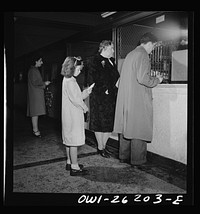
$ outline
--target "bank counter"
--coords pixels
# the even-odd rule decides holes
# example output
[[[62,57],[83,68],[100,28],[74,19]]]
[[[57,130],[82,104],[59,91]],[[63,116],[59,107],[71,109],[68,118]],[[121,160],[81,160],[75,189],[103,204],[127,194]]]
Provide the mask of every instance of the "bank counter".
[[[187,84],[161,84],[154,88],[153,89],[153,111],[154,115],[153,120],[153,140],[151,144],[148,144],[148,151],[155,153],[160,155],[177,161],[182,163],[187,164]]]
[[[153,138],[152,142],[148,145],[147,150],[153,153],[182,163],[187,165],[187,84],[159,84],[158,86],[152,89],[153,97]],[[112,133],[111,138],[118,140],[118,134]],[[89,100],[88,97],[85,101],[89,107]],[[85,123],[85,128],[88,129],[88,123]]]

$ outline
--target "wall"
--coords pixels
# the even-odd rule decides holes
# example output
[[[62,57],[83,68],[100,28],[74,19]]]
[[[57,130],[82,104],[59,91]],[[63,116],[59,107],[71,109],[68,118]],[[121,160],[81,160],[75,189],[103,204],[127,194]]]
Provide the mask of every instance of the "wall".
[[[15,107],[21,110],[26,114],[27,104],[27,83],[15,83],[14,86],[14,99],[13,103],[14,107]]]
[[[80,42],[72,43],[69,45],[69,49],[68,51],[69,55],[74,56],[81,56],[83,59],[90,56],[95,54],[98,50],[99,44],[99,42],[83,41]]]

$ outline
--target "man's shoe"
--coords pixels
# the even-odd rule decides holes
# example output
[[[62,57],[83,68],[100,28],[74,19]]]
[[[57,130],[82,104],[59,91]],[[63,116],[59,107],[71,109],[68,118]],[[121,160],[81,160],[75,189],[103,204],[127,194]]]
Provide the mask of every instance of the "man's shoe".
[[[143,163],[139,164],[131,164],[131,167],[137,169],[135,168],[140,169],[145,169],[143,168],[148,166],[148,163],[146,162]]]
[[[128,159],[120,159],[120,161],[119,159],[120,163],[126,163],[130,164],[130,160]]]
[[[66,164],[66,169],[67,171],[71,170],[71,164]],[[79,164],[79,168],[82,169],[83,169],[84,166],[81,164]]]
[[[70,169],[70,175],[73,176],[77,176],[84,175],[88,174],[88,171],[84,169],[78,169],[80,170],[74,169]]]

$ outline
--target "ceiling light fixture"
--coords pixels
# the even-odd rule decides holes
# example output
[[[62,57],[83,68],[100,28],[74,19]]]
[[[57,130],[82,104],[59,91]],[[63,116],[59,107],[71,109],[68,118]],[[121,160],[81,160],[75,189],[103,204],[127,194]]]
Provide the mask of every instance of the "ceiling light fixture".
[[[102,18],[105,18],[117,12],[118,11],[113,11],[111,12],[105,12],[101,14]]]

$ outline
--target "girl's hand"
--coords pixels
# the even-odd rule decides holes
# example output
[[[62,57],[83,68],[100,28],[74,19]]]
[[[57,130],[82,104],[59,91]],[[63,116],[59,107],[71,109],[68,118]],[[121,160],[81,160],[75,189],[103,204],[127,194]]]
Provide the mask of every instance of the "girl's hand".
[[[91,86],[86,89],[89,95],[91,93],[93,88],[95,84],[94,82]]]
[[[88,112],[89,110],[87,106],[84,108],[84,113]]]

